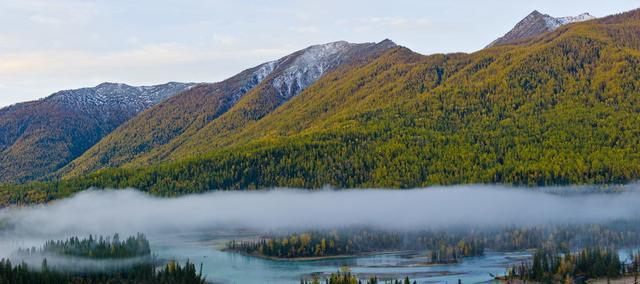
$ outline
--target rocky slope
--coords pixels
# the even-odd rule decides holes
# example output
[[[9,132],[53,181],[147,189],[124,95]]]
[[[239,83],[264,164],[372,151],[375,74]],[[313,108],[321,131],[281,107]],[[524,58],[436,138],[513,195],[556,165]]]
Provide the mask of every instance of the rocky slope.
[[[61,91],[40,100],[13,105],[0,110],[0,170],[0,182],[22,182],[39,178],[51,173],[77,157],[111,131],[143,110],[167,98],[191,87],[193,84],[176,83],[172,82],[163,85],[136,87],[123,84],[104,83],[95,87]]]
[[[545,33],[554,31],[561,26],[573,23],[586,21],[595,19],[596,18],[587,13],[582,14],[574,17],[574,16],[555,18],[546,14],[542,14],[536,10],[531,13],[515,25],[515,27],[502,37],[497,39],[488,45],[488,47],[507,44],[515,43],[521,40]]]

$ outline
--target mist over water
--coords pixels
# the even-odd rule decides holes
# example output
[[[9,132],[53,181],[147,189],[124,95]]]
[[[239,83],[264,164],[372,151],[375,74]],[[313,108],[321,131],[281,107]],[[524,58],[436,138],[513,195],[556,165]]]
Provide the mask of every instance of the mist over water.
[[[11,259],[18,260],[22,263],[26,264],[33,269],[40,270],[42,262],[45,258],[52,269],[82,273],[87,271],[102,272],[118,270],[122,270],[139,264],[150,263],[153,261],[151,257],[146,256],[117,259],[94,259],[83,257],[68,256],[48,253],[47,254],[23,255],[8,255]]]
[[[360,189],[356,190],[315,190],[277,189],[258,191],[215,192],[172,198],[158,198],[133,189],[117,190],[87,190],[69,198],[42,205],[18,208],[7,208],[0,210],[0,257],[10,257],[18,248],[39,247],[46,241],[64,239],[71,236],[85,237],[90,234],[108,236],[117,233],[126,236],[141,232],[152,238],[182,240],[181,235],[244,230],[259,231],[289,231],[356,226],[367,226],[390,230],[403,231],[465,227],[526,226],[556,224],[602,223],[614,220],[640,219],[640,185],[634,184],[621,187],[622,193],[607,194],[601,193],[578,194],[582,192],[597,192],[598,188],[577,187],[565,188],[518,188],[501,186],[477,185],[426,188],[409,190]],[[123,263],[94,262],[72,259],[50,259],[58,265],[73,267],[82,262],[82,267],[115,267]],[[576,194],[552,194],[548,192],[571,192]],[[33,258],[33,265],[37,264],[39,259]]]
[[[64,236],[72,234],[103,234],[143,232],[149,234],[168,232],[214,229],[247,229],[264,230],[287,229],[316,229],[357,225],[396,230],[439,228],[449,226],[485,226],[530,225],[554,223],[573,223],[604,222],[614,219],[626,219],[640,217],[640,192],[636,189],[639,185],[627,185],[624,193],[608,194],[578,194],[566,196],[545,193],[541,191],[497,186],[468,186],[438,187],[409,190],[329,190],[315,191],[288,189],[237,192],[217,192],[173,198],[159,198],[134,190],[87,190],[67,199],[32,207],[4,209],[0,211],[0,224],[5,223],[9,226],[1,236]]]

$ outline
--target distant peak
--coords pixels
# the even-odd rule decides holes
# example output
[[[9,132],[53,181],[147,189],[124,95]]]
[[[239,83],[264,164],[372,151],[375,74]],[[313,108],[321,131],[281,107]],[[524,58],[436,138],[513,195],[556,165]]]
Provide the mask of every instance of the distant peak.
[[[381,41],[377,44],[379,45],[388,46],[396,46],[397,44],[391,40],[389,39],[385,39]]]
[[[588,13],[583,13],[577,16],[572,16],[555,18],[547,14],[543,14],[537,10],[536,9],[516,24],[514,28],[507,33],[487,46],[489,47],[497,45],[514,43],[520,40],[548,32],[551,32],[564,25],[591,20],[596,18]]]
[[[108,82],[104,82],[96,86],[96,88],[103,88],[120,87],[127,86],[126,84],[120,83]]]
[[[314,46],[318,47],[332,46],[341,45],[345,45],[352,44],[348,42],[343,40],[339,40],[341,41],[328,42],[328,43],[313,45],[310,47],[314,47]]]
[[[586,12],[584,13],[583,13],[575,17],[572,18],[575,18],[585,20],[589,20],[597,18],[596,17],[591,15],[590,13]]]
[[[557,21],[562,25],[579,22],[587,21],[592,20],[597,18],[593,16],[588,13],[583,13],[577,16],[571,16],[556,18]]]
[[[531,12],[528,16],[542,16],[543,14],[537,10],[535,10]]]

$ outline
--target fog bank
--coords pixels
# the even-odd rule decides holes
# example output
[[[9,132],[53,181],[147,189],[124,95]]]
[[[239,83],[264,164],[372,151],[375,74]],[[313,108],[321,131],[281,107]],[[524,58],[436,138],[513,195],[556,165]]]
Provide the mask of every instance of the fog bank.
[[[145,256],[117,259],[95,259],[83,257],[79,257],[51,254],[41,254],[40,253],[33,255],[20,255],[16,254],[8,256],[15,263],[19,262],[27,264],[29,268],[37,270],[42,270],[42,260],[46,258],[49,269],[71,272],[79,272],[81,273],[89,271],[96,272],[104,272],[121,270],[125,270],[135,265],[149,263],[155,263],[150,256]]]
[[[530,225],[553,223],[572,223],[603,222],[614,219],[624,219],[640,217],[640,192],[636,189],[639,185],[629,185],[626,192],[614,194],[590,194],[563,196],[545,193],[538,191],[496,186],[467,186],[439,187],[409,190],[377,190],[309,191],[289,189],[276,189],[267,191],[217,192],[173,198],[158,198],[133,190],[88,190],[72,197],[42,206],[4,209],[0,211],[0,223],[9,224],[0,237],[37,236],[49,237],[76,234],[132,234],[140,231],[148,234],[218,228],[267,230],[284,229],[325,228],[340,226],[365,225],[391,229],[418,229],[451,226],[477,226]]]

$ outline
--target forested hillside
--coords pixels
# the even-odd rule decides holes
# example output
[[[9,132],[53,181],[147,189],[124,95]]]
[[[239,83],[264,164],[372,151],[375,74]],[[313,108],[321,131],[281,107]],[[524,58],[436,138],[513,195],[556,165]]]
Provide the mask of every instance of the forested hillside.
[[[112,133],[58,173],[70,177],[86,174],[101,168],[110,167],[153,164],[166,158],[176,148],[188,143],[199,141],[201,145],[208,146],[210,133],[220,134],[226,130],[241,128],[244,122],[258,119],[293,97],[327,73],[341,66],[360,64],[378,56],[396,45],[392,41],[386,40],[381,42],[356,44],[342,41],[312,46],[281,58],[246,70],[222,82],[210,84],[202,84],[171,99],[139,115]]]
[[[162,85],[136,87],[118,83],[104,83],[95,87],[61,91],[43,99],[14,105],[0,109],[0,183],[6,182],[17,183],[38,179],[51,174],[79,156],[110,132],[140,112],[192,86],[194,84],[170,82]]]
[[[234,98],[244,94],[263,79],[261,74],[272,70],[267,63],[247,70],[222,82],[210,84],[200,84],[185,92],[153,107],[130,120],[121,127],[116,129],[82,155],[59,171],[58,175],[78,175],[82,173],[91,172],[106,166],[116,167],[128,162],[139,155],[143,155],[152,149],[169,143],[172,139],[190,129],[199,129],[226,111],[234,103]]]
[[[164,162],[153,166],[110,169],[63,181],[1,188],[4,203],[44,201],[92,186],[107,187],[134,187],[157,194],[170,195],[219,189],[249,189],[275,186],[318,187],[328,184],[339,187],[388,187],[401,188],[443,184],[472,183],[503,183],[536,185],[628,182],[640,176],[640,13],[636,11],[597,20],[563,26],[552,32],[511,45],[488,48],[471,54],[419,55],[405,48],[395,48],[369,64],[352,68],[338,68],[271,112],[254,116],[252,112],[238,112],[253,120],[235,120],[236,116],[227,115],[216,128],[205,136],[194,136],[173,149]]]

